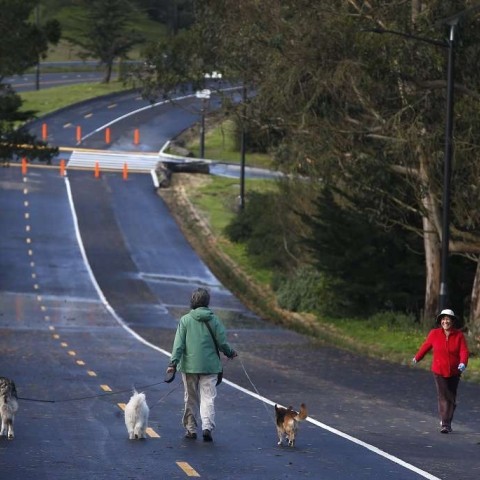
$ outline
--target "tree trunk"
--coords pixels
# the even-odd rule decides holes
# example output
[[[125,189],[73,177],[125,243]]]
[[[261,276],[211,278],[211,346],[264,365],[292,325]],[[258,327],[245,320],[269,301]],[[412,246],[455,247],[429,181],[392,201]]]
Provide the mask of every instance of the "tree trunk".
[[[426,270],[426,283],[424,307],[424,311],[422,323],[426,326],[430,326],[437,313],[440,283],[440,246],[437,233],[429,219],[424,216],[423,221],[425,258]]]
[[[106,73],[103,82],[104,83],[108,84],[110,82],[112,71],[112,62],[108,62],[107,64],[106,62]]]
[[[470,346],[473,351],[474,348],[477,352],[480,348],[480,256],[477,262],[477,267],[471,295],[470,312],[469,323],[468,321],[469,336],[471,339]]]

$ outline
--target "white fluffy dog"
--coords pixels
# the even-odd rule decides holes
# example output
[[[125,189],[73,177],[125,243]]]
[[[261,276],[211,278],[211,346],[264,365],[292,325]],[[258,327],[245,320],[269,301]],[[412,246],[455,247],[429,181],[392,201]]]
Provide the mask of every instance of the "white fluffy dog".
[[[130,399],[125,408],[125,422],[129,435],[129,439],[139,439],[146,438],[146,430],[148,426],[149,408],[146,402],[146,398],[144,393],[138,393],[135,389]]]

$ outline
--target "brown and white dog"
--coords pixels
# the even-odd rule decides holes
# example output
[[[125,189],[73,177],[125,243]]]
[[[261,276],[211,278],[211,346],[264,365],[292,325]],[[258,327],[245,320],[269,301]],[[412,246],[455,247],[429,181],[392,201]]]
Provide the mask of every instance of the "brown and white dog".
[[[18,409],[18,401],[16,387],[14,382],[6,377],[0,377],[0,409],[1,425],[0,436],[6,436],[10,440],[14,438],[14,422],[15,414]]]
[[[287,408],[277,406],[275,404],[276,425],[278,437],[279,438],[278,445],[282,445],[284,436],[288,441],[288,445],[292,447],[294,446],[298,426],[298,422],[307,418],[307,411],[306,406],[303,402],[300,407],[300,411],[296,412],[291,406]]]

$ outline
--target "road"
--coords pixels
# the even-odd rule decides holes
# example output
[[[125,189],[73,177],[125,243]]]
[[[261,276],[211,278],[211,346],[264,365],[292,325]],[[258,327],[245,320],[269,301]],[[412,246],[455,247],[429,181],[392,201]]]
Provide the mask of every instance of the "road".
[[[313,342],[309,338],[272,325],[252,314],[218,281],[185,240],[161,199],[156,195],[149,175],[133,174],[126,181],[117,173],[105,173],[96,179],[91,172],[69,170],[66,179],[60,176],[57,168],[29,168],[26,174],[15,166],[0,169],[0,248],[0,344],[2,374],[15,379],[21,398],[14,441],[0,440],[0,474],[22,479],[131,478],[184,478],[195,475],[209,479],[278,479],[282,478],[361,479],[420,479],[471,480],[479,478],[480,419],[479,386],[462,382],[453,435],[440,435],[435,411],[434,384],[429,372],[357,356]],[[231,342],[240,357],[225,363],[225,379],[217,398],[217,423],[213,444],[184,440],[181,424],[182,388],[178,379],[168,385],[162,382],[178,317],[187,310],[190,291],[200,284],[212,290],[212,306],[225,320]],[[71,136],[65,125],[81,119],[85,130],[92,132],[138,101],[133,94],[121,103],[117,97],[91,103],[49,119],[49,130],[57,141]],[[134,385],[145,390],[151,409],[149,438],[144,441],[128,441],[121,408]],[[309,419],[301,424],[296,448],[277,447],[273,415],[273,403],[297,406],[303,401],[308,405]],[[166,115],[142,148],[156,150],[161,126],[173,128]],[[181,107],[174,122],[178,127],[192,120],[191,112]],[[132,126],[127,121],[117,141],[128,144]],[[146,126],[149,119],[130,119]]]
[[[40,75],[40,80],[39,85],[41,90],[67,85],[82,83],[99,82],[103,79],[105,73],[98,71],[86,71],[82,72],[76,71],[71,71],[62,73],[54,72],[44,72],[42,71]],[[24,74],[5,78],[5,83],[10,83],[17,92],[22,92],[34,90],[36,89],[36,74]]]

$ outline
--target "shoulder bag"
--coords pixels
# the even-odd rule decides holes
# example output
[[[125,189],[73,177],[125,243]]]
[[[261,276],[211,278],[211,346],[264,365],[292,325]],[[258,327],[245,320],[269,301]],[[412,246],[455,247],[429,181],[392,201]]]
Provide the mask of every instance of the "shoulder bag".
[[[210,325],[209,321],[205,322],[205,323],[209,331],[215,346],[217,354],[220,360],[220,355],[218,345]],[[222,369],[217,375],[217,381],[216,386],[217,386],[222,382],[223,376],[223,367],[222,365]]]

